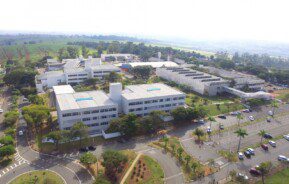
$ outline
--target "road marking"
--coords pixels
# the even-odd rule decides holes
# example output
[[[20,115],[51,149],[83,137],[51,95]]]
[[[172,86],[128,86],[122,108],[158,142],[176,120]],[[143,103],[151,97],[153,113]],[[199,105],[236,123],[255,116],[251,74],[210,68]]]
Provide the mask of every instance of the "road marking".
[[[183,175],[183,173],[178,173],[178,174],[165,178],[164,179],[164,180],[168,180],[179,176]]]
[[[66,157],[67,154],[64,154],[63,157]]]
[[[75,172],[71,169],[63,165],[58,164],[58,165],[63,167],[67,169],[73,173],[76,177],[80,184],[83,183],[81,181]]]

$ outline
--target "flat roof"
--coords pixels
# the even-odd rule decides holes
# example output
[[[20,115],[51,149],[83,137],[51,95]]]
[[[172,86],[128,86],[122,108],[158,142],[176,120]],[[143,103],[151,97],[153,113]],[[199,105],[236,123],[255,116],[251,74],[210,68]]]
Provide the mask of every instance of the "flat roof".
[[[175,95],[184,95],[186,94],[182,92],[166,85],[161,83],[155,83],[153,84],[148,84],[134,85],[126,86],[125,89],[122,94],[122,97],[128,100],[133,100],[147,98],[157,97]]]
[[[177,67],[178,65],[177,63],[170,61],[162,61],[158,62],[133,62],[126,64],[123,65],[130,65],[131,67],[142,66],[152,66],[154,68],[165,67]]]
[[[37,79],[46,79],[44,78],[59,76],[64,75],[64,72],[61,70],[57,70],[59,71],[48,71],[39,75],[36,76]]]
[[[60,94],[56,95],[56,99],[58,103],[59,107],[61,111],[69,110],[73,110],[89,108],[107,106],[112,106],[117,104],[112,101],[111,101],[109,97],[102,91],[87,91],[85,92],[77,92],[69,94]]]
[[[70,94],[75,93],[74,89],[69,85],[59,85],[57,86],[53,86],[53,90],[56,95],[63,94]]]
[[[93,70],[120,70],[117,66],[110,64],[101,64],[103,65],[91,66],[92,71]]]

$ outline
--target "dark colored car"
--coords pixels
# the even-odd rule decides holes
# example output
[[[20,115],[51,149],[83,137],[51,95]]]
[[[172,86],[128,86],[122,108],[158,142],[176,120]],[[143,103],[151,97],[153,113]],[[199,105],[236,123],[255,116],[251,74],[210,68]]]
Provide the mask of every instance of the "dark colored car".
[[[94,146],[90,146],[87,148],[91,151],[95,151],[96,149],[96,147]]]
[[[261,175],[261,172],[259,171],[255,168],[251,168],[249,171],[250,174],[258,176]]]
[[[267,133],[265,133],[263,137],[266,139],[272,139],[273,138],[271,134]]]
[[[266,151],[268,151],[268,145],[264,144],[262,144],[261,147]]]
[[[85,148],[80,148],[80,150],[78,151],[83,152],[88,152],[89,151],[88,147],[83,147]]]
[[[244,154],[247,158],[251,158],[251,153],[249,151],[245,151]]]
[[[220,130],[223,130],[224,129],[224,125],[222,124],[220,124],[219,127]]]
[[[225,119],[226,119],[226,116],[224,115],[219,115],[218,118]]]

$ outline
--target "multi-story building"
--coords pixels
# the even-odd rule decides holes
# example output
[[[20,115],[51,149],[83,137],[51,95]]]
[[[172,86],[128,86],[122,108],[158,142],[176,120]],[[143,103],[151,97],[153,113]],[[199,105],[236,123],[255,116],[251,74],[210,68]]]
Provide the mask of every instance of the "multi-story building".
[[[219,77],[214,76],[206,73],[194,70],[188,68],[176,67],[160,67],[162,68],[157,68],[156,72],[157,76],[158,76],[167,80],[176,82],[176,83],[185,85],[189,87],[194,91],[202,95],[204,95],[213,96],[223,92],[225,86],[229,86],[229,82]]]
[[[48,71],[36,76],[35,81],[38,93],[39,92],[43,92],[45,87],[46,88],[50,88],[53,86],[61,84],[70,84],[72,85],[80,83],[89,78],[98,78],[103,80],[104,76],[108,75],[112,72],[117,72],[118,74],[121,70],[117,67],[111,64],[102,64],[100,58],[93,58],[89,57],[88,59],[76,58],[78,59],[67,59],[63,60],[64,65],[63,63],[61,70],[54,71]]]
[[[126,86],[124,90],[122,90],[122,86],[119,82],[110,84],[109,94],[107,94],[102,91],[97,91],[75,92],[72,87],[68,85],[60,86],[55,86],[53,87],[56,99],[56,106],[58,117],[58,121],[60,129],[69,129],[77,122],[84,122],[90,129],[90,134],[101,134],[102,131],[107,129],[111,120],[118,117],[118,114],[125,113],[123,114],[133,113],[139,116],[147,116],[151,111],[158,110],[168,112],[180,106],[184,106],[185,102],[185,94],[164,84],[157,83],[155,84],[147,84]]]
[[[130,62],[134,60],[135,57],[136,59],[136,56],[132,54],[122,54],[118,53],[116,54],[101,54],[101,59],[102,61],[106,61],[121,62],[119,63],[126,62]]]

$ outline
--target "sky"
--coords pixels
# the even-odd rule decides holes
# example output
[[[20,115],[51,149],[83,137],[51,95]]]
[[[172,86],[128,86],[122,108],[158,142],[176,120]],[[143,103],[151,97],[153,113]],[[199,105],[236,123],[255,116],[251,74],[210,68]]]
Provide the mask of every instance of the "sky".
[[[24,0],[1,0],[0,7],[0,31],[20,31],[64,33],[71,33],[112,34],[152,38],[178,38],[190,40],[257,40],[283,42],[289,43],[289,22],[288,24],[289,13],[288,9],[289,5],[289,0]]]

